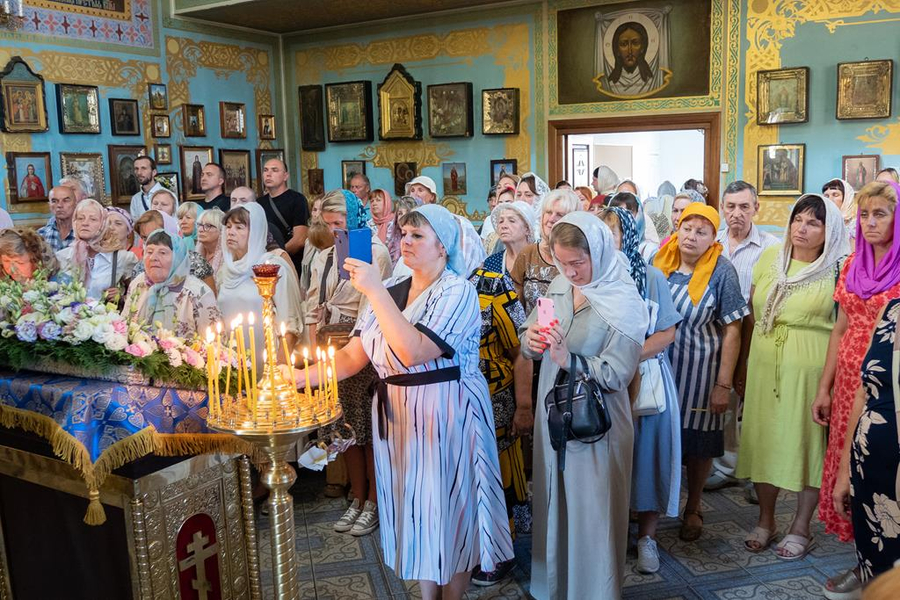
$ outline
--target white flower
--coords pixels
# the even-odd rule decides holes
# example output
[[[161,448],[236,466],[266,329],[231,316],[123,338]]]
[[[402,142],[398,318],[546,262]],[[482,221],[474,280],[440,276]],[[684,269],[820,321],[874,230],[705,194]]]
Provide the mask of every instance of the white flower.
[[[876,493],[873,495],[874,507],[874,517],[879,521],[885,537],[890,538],[897,538],[900,534],[900,505],[886,495]],[[868,507],[865,511],[869,512]]]
[[[92,340],[100,344],[106,344],[114,333],[112,326],[107,323],[99,323],[91,336]]]
[[[87,340],[91,338],[94,331],[93,325],[88,320],[81,320],[76,326],[72,334],[73,338],[79,343]]]
[[[56,314],[55,320],[60,324],[66,325],[71,324],[75,317],[73,310],[69,307],[63,309]]]
[[[182,362],[182,357],[180,352],[177,349],[173,348],[166,351],[166,354],[172,367],[177,367],[181,366]]]
[[[122,351],[127,345],[127,338],[124,334],[119,334],[113,333],[105,343],[106,347],[110,350],[117,351]]]
[[[41,294],[35,290],[31,290],[24,292],[22,296],[23,300],[29,303],[33,303],[37,301],[41,298]]]

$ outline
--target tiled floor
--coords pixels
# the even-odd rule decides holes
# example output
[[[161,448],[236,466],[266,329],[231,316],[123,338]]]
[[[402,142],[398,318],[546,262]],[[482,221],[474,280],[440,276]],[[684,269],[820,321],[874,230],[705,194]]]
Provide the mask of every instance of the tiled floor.
[[[730,600],[800,600],[821,598],[821,581],[853,565],[855,558],[851,548],[824,534],[821,524],[814,522],[816,547],[807,558],[794,562],[781,561],[770,551],[752,555],[743,549],[743,538],[756,522],[757,508],[745,501],[741,489],[733,487],[706,495],[703,510],[705,518],[704,536],[697,542],[688,544],[677,539],[679,523],[674,518],[662,521],[658,538],[662,567],[656,575],[642,575],[635,572],[633,551],[629,558],[629,570],[626,576],[624,598],[647,600],[705,599]],[[392,599],[418,598],[416,584],[401,582],[382,562],[377,532],[361,538],[333,533],[332,526],[344,511],[346,503],[339,499],[326,499],[322,494],[324,476],[303,470],[294,488],[298,552],[302,598],[315,600]],[[488,588],[471,587],[468,593],[469,600],[527,598],[530,570],[530,537],[521,535],[516,543],[518,566],[509,582]],[[271,559],[269,554],[268,519],[261,515],[259,540],[266,598],[271,598]],[[777,508],[779,528],[783,533],[788,526],[794,505],[793,495],[786,495]]]

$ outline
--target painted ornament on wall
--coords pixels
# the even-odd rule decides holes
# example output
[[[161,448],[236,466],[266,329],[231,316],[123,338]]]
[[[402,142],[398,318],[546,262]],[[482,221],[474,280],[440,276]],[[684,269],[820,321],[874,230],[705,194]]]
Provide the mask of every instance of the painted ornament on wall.
[[[711,0],[686,0],[676,3],[662,3],[656,0],[643,0],[607,6],[597,6],[558,11],[557,15],[558,73],[559,104],[617,101],[680,96],[706,96],[709,91],[711,11]],[[584,44],[585,39],[593,39],[593,45]]]

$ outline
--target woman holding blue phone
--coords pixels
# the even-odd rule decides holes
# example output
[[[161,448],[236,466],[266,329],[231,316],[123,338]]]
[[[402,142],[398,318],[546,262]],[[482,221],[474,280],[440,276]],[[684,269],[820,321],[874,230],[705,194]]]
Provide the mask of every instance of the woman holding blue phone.
[[[464,279],[468,268],[461,249],[460,228],[454,216],[442,206],[427,205],[410,212],[400,222],[403,234],[400,251],[412,275],[383,282],[381,274],[373,265],[349,257],[345,262],[352,286],[368,298],[368,306],[358,320],[353,339],[335,356],[338,379],[347,379],[372,363],[378,375],[378,390],[372,412],[377,493],[384,561],[403,579],[419,580],[423,600],[463,598],[475,565],[489,572],[514,556],[502,489],[491,402],[486,381],[479,369],[480,310],[476,289]],[[305,385],[304,372],[295,371],[298,386]],[[311,385],[317,385],[316,374],[310,373]]]
[[[532,313],[521,332],[522,354],[531,360],[542,356],[535,427],[532,565],[531,594],[538,600],[621,598],[628,537],[630,484],[634,433],[627,387],[637,370],[649,322],[647,309],[629,273],[619,258],[610,229],[591,213],[576,212],[563,217],[553,228],[549,240],[555,265],[560,273],[550,284],[545,297],[553,301],[554,317],[549,326],[538,323],[540,308]],[[561,470],[550,442],[545,401],[561,369],[570,369],[572,354],[585,358],[590,377],[600,385],[612,425],[604,438],[590,445],[572,441],[567,444],[565,470]]]
[[[345,190],[335,190],[326,195],[322,201],[320,223],[313,227],[327,227],[331,236],[331,246],[322,249],[310,265],[310,284],[307,297],[305,322],[309,330],[310,339],[323,346],[329,345],[328,334],[343,330],[342,338],[348,335],[357,319],[365,298],[340,273],[343,260],[335,241],[341,236],[348,242],[350,235],[364,234],[374,264],[384,280],[391,276],[392,264],[388,250],[366,225],[364,207],[355,195]],[[371,418],[372,388],[376,375],[372,367],[368,366],[359,373],[340,382],[338,390],[345,420],[354,428],[356,444],[348,448],[344,455],[350,481],[351,505],[334,526],[335,531],[356,536],[366,535],[378,527],[378,519]],[[321,236],[324,241],[329,236]]]

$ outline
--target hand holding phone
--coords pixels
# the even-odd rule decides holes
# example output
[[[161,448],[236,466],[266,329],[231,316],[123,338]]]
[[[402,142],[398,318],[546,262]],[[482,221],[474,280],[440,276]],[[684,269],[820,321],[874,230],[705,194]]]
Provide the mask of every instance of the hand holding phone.
[[[541,297],[537,299],[538,323],[541,328],[549,328],[555,320],[555,307],[553,299]]]
[[[349,230],[337,230],[335,233],[335,260],[338,267],[339,279],[344,280],[349,280],[350,276],[344,267],[344,261],[348,258],[352,258],[372,264],[372,252],[371,248],[372,238],[372,230],[368,228]]]

